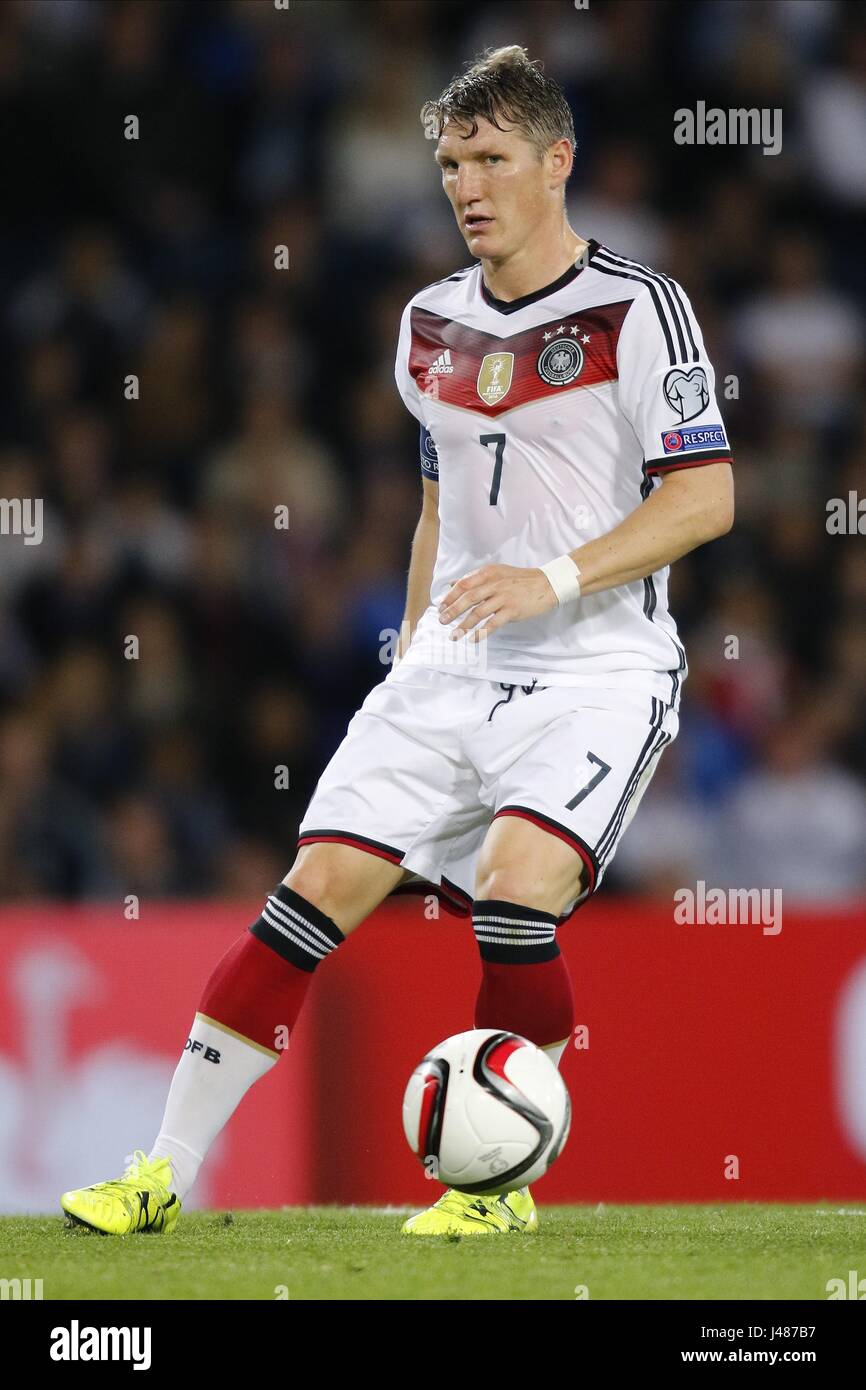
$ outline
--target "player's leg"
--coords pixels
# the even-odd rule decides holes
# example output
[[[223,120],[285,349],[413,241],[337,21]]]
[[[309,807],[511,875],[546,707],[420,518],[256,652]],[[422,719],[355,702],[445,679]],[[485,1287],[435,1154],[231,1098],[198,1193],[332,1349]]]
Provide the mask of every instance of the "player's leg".
[[[177,1191],[182,1197],[191,1186],[205,1153],[250,1086],[276,1063],[295,1024],[315,970],[409,873],[399,864],[404,852],[420,835],[444,786],[453,776],[448,741],[436,720],[452,718],[448,702],[442,702],[437,682],[419,678],[416,683],[386,681],[375,687],[351,722],[345,738],[323,773],[300,826],[301,845],[294,867],[265,903],[261,915],[219,962],[204,991],[193,1025],[193,1043],[182,1055],[173,1080],[162,1127],[149,1157],[170,1159]],[[221,1057],[219,1067],[204,1064],[215,1052]]]
[[[584,863],[574,848],[523,819],[504,818],[493,821],[485,837],[477,865],[473,925],[481,956],[482,978],[476,1004],[474,1027],[502,1029],[519,1034],[546,1050],[557,1066],[574,1026],[574,1010],[570,976],[556,940],[556,928],[563,908],[581,895],[585,877]],[[432,1207],[409,1218],[402,1227],[405,1234],[432,1235],[531,1232],[537,1228],[536,1206],[527,1187],[496,1199],[448,1190]]]
[[[65,1193],[60,1203],[71,1216],[115,1233],[145,1229],[170,1229],[208,1149],[249,1088],[277,1062],[297,1018],[315,969],[408,873],[399,863],[408,850],[418,856],[426,831],[448,817],[452,791],[460,784],[459,733],[454,728],[454,684],[420,675],[398,685],[387,679],[370,693],[320,780],[301,825],[303,846],[291,871],[266,901],[260,916],[218,963],[206,985],[171,1086],[161,1130],[149,1154],[137,1153],[131,1169],[117,1182]]]
[[[407,875],[399,866],[348,845],[319,843],[301,849],[291,871],[265,902],[260,916],[218,962],[205,987],[194,1019],[191,1042],[183,1052],[173,1079],[160,1131],[149,1158],[170,1158],[175,1190],[182,1199],[193,1183],[207,1151],[251,1085],[276,1064],[294,1028],[317,968]],[[219,1065],[206,1064],[216,1055]]]
[[[144,1229],[169,1231],[209,1149],[249,1089],[277,1063],[299,1016],[316,968],[408,874],[399,866],[349,845],[321,843],[302,848],[290,873],[268,898],[259,917],[219,960],[203,991],[190,1034],[171,1083],[160,1132],[149,1154],[137,1153],[122,1179],[64,1193],[60,1204],[71,1218],[117,1235]]]
[[[525,692],[499,705],[468,742],[481,770],[485,793],[496,809],[477,860],[473,922],[481,959],[482,977],[476,1005],[475,1027],[510,1030],[531,1039],[559,1064],[574,1026],[571,980],[556,938],[561,918],[598,885],[658,763],[661,752],[677,733],[677,715],[657,699],[614,690],[587,692],[550,689]],[[449,1191],[431,1208],[411,1218],[402,1228],[409,1234],[477,1233],[531,1229],[536,1221],[534,1202],[526,1188],[494,1201]]]
[[[581,896],[586,884],[586,866],[575,848],[523,818],[503,817],[494,820],[486,836],[479,859],[473,914],[473,927],[479,949],[482,973],[474,1020],[477,1028],[500,1027],[519,1034],[547,1051],[557,1066],[574,1028],[574,1008],[570,975],[555,936],[563,909]]]
[[[662,751],[677,734],[677,714],[656,697],[618,688],[589,691],[548,688],[511,703],[480,736],[486,778],[495,798],[495,814],[479,858],[473,918],[482,963],[482,982],[478,1000],[477,1026],[498,1026],[522,1033],[559,1060],[573,1026],[570,982],[556,939],[560,918],[598,886],[658,764]]]

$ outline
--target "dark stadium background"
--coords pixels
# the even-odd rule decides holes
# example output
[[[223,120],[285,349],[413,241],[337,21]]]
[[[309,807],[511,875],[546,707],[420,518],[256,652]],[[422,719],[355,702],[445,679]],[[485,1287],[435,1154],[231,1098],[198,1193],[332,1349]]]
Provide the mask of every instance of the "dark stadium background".
[[[415,427],[391,381],[400,308],[419,287],[469,261],[438,184],[417,111],[465,60],[489,44],[523,41],[564,86],[575,114],[579,148],[568,200],[575,229],[678,277],[691,295],[721,381],[736,374],[740,398],[723,403],[736,457],[738,516],[734,533],[676,566],[672,601],[691,657],[681,734],[626,840],[608,885],[662,892],[690,879],[778,886],[798,897],[843,898],[866,887],[866,543],[826,533],[827,499],[866,489],[863,328],[866,305],[866,34],[860,7],[832,1],[610,2],[474,3],[418,0],[210,3],[32,0],[0,6],[3,204],[0,495],[45,498],[43,545],[0,539],[0,894],[5,900],[259,894],[289,867],[298,820],[317,776],[367,689],[382,676],[379,631],[399,625],[410,538],[420,503]],[[673,111],[700,99],[709,105],[783,108],[783,151],[674,144]],[[274,531],[274,505],[290,507],[289,533]],[[139,635],[141,659],[124,660],[123,638]],[[140,375],[140,400],[124,399],[126,374]],[[122,138],[128,113],[140,117],[140,139]],[[274,789],[274,765],[289,767],[290,789]],[[290,269],[274,270],[275,245],[289,247]],[[739,638],[739,659],[725,659],[727,635]]]

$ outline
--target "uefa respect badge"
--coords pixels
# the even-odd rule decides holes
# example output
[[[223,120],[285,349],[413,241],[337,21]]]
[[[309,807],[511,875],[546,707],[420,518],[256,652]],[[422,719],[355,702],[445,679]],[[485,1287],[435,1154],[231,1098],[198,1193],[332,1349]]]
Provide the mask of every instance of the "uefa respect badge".
[[[724,427],[720,423],[689,429],[673,430],[662,433],[661,440],[665,455],[676,454],[713,448],[728,448],[728,443]]]

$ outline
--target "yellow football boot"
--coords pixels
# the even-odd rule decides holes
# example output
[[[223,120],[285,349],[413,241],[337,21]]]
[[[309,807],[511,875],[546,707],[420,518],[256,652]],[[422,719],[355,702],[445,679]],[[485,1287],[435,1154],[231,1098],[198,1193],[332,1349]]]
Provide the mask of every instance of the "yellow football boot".
[[[120,1179],[96,1184],[85,1188],[68,1191],[61,1196],[60,1204],[72,1223],[79,1223],[105,1233],[123,1236],[139,1232],[169,1233],[175,1225],[181,1208],[180,1199],[169,1190],[172,1178],[170,1163],[166,1157],[149,1162],[143,1151],[134,1152],[133,1158]]]
[[[477,1235],[492,1233],[528,1233],[537,1231],[538,1221],[536,1206],[527,1187],[503,1195],[482,1197],[452,1189],[447,1190],[431,1207],[408,1218],[401,1229],[403,1234],[436,1236]]]

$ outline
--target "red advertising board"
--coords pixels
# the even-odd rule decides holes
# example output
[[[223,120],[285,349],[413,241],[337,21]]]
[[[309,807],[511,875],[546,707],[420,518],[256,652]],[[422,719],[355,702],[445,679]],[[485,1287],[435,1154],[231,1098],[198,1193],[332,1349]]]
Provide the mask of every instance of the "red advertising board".
[[[823,914],[786,912],[781,932],[768,936],[759,925],[677,925],[670,906],[602,898],[577,913],[559,935],[573,978],[579,1032],[561,1065],[573,1102],[572,1133],[565,1152],[537,1190],[542,1201],[863,1201],[866,1197],[866,907]],[[116,1174],[127,1152],[150,1146],[159,1125],[164,1097],[204,984],[215,961],[257,914],[257,905],[143,905],[140,921],[125,921],[121,908],[27,907],[0,911],[0,1211],[52,1210],[62,1189]],[[426,1203],[436,1194],[401,1134],[401,1098],[408,1074],[432,1044],[471,1025],[480,970],[471,929],[464,919],[427,920],[421,900],[388,901],[318,972],[286,1056],[248,1095],[210,1155],[195,1190],[196,1205],[248,1207],[314,1202]]]

